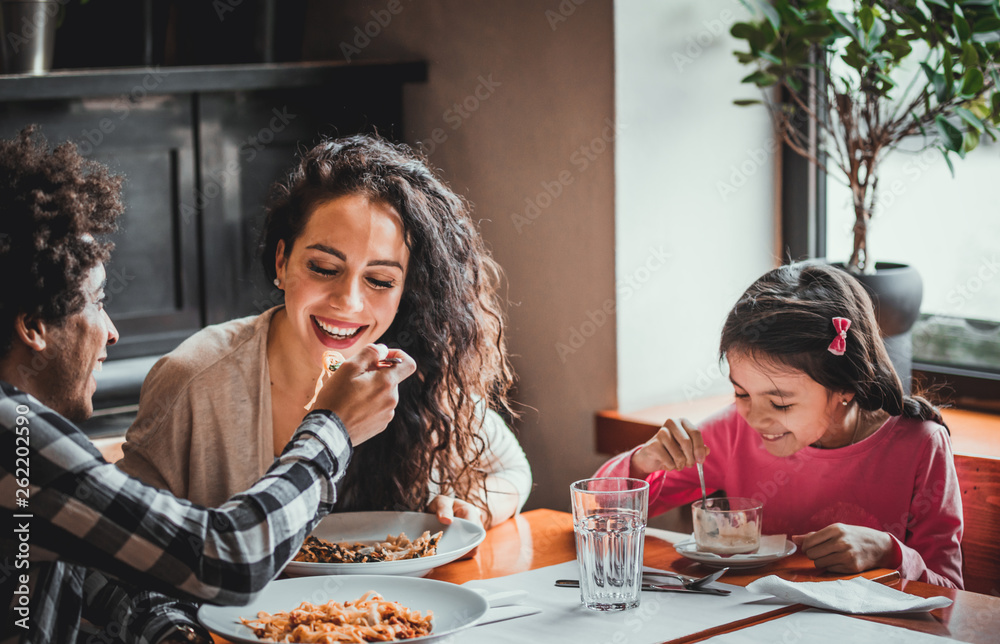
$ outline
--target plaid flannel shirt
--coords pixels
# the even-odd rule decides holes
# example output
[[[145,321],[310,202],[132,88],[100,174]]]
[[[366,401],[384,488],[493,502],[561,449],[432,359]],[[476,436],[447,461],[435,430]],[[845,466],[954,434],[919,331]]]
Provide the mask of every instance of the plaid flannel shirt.
[[[234,605],[246,604],[283,568],[318,521],[331,511],[336,498],[336,482],[343,476],[352,452],[350,439],[340,419],[328,411],[310,412],[269,472],[248,491],[238,494],[217,509],[205,509],[131,478],[104,460],[80,429],[36,399],[6,383],[0,381],[0,511],[9,527],[0,536],[0,600],[9,606],[0,641],[73,643],[78,639],[81,617],[88,617],[84,599],[88,568],[98,570],[144,592],[129,601],[132,615],[116,614],[118,632],[136,625],[133,621],[156,615],[159,593],[184,600]]]

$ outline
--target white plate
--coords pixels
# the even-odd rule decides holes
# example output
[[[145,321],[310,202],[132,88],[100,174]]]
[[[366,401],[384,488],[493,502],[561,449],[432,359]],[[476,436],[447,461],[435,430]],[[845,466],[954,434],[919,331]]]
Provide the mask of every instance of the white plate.
[[[786,539],[783,551],[779,553],[759,554],[755,553],[749,554],[722,556],[712,553],[699,552],[693,539],[688,539],[673,545],[677,552],[687,558],[711,567],[719,568],[728,567],[735,569],[746,569],[760,567],[786,557],[794,553],[797,548],[793,542]]]
[[[259,611],[271,613],[296,609],[304,600],[318,605],[333,600],[340,602],[357,599],[370,589],[379,592],[387,601],[396,601],[406,607],[426,614],[427,609],[433,611],[432,631],[430,635],[405,641],[411,642],[432,640],[472,626],[483,617],[489,606],[487,601],[482,595],[462,586],[440,581],[385,575],[353,575],[306,577],[273,581],[266,586],[254,601],[245,606],[219,606],[201,605],[197,614],[199,621],[210,631],[233,642],[256,644],[269,640],[258,640],[252,629],[240,623],[239,618],[255,619]]]
[[[403,532],[411,539],[417,538],[425,531],[430,531],[432,535],[440,531],[444,531],[437,547],[437,554],[428,557],[391,561],[355,563],[313,563],[292,561],[284,568],[285,573],[292,576],[362,574],[424,576],[432,569],[458,559],[485,540],[485,529],[478,523],[463,519],[455,519],[451,525],[441,524],[435,515],[426,513],[381,511],[330,514],[322,520],[310,534],[319,538],[334,542],[372,542],[385,540],[388,535],[396,536]]]

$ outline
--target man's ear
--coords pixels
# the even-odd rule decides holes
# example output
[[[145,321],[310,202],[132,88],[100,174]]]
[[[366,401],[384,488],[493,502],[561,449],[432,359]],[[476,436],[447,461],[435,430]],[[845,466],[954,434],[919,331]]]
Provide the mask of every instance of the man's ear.
[[[47,346],[48,326],[40,319],[28,317],[26,313],[20,313],[15,320],[14,331],[14,337],[19,340],[29,348],[36,352],[43,352]]]

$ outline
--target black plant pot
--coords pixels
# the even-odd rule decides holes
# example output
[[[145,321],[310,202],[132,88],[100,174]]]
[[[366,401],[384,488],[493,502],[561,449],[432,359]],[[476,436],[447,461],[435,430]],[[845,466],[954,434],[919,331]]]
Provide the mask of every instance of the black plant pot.
[[[904,264],[876,262],[876,273],[868,275],[851,274],[863,284],[873,300],[877,319],[889,356],[902,382],[905,393],[910,394],[912,377],[912,328],[919,316],[923,290],[922,278],[914,267]],[[843,264],[834,265],[846,270]]]

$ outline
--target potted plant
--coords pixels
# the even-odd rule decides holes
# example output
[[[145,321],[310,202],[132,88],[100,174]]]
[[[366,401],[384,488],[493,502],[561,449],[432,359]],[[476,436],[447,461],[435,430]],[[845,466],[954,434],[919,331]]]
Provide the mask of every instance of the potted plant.
[[[876,212],[879,164],[906,139],[923,136],[924,145],[939,148],[954,175],[953,156],[964,158],[986,135],[996,141],[1000,112],[1000,0],[741,0],[758,18],[732,25],[731,34],[748,45],[748,51],[736,51],[737,60],[756,69],[742,80],[764,90],[764,99],[735,101],[739,105],[765,104],[770,111],[778,139],[851,189],[855,215],[853,252],[845,267],[872,290],[889,351],[904,381],[909,378],[910,330],[919,313],[923,285],[915,271],[903,265],[875,262],[867,240],[869,220]],[[814,147],[803,123],[812,125],[816,135]]]

